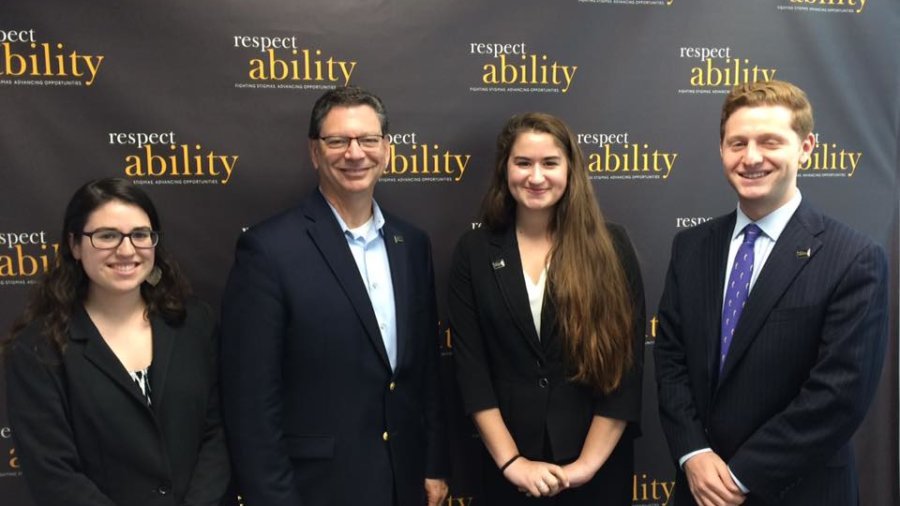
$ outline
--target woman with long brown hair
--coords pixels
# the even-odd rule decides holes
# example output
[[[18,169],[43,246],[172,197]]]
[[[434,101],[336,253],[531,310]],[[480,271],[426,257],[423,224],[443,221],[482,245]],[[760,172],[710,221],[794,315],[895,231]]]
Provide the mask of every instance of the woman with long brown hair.
[[[77,190],[66,208],[56,263],[41,281],[4,347],[8,411],[25,480],[37,506],[135,506],[165,504],[214,506],[223,500],[231,474],[218,402],[216,355],[214,340],[215,318],[208,307],[188,296],[188,285],[163,244],[157,212],[148,195],[125,179],[109,178],[89,182]]]
[[[632,439],[639,431],[644,322],[644,295],[638,262],[624,228],[605,222],[595,199],[582,154],[570,129],[558,118],[538,112],[512,116],[498,137],[495,173],[483,202],[482,227],[464,234],[455,250],[450,277],[449,309],[457,376],[466,412],[472,416],[487,449],[484,488],[485,504],[531,504],[536,497],[552,497],[552,504],[630,505],[633,464]]]

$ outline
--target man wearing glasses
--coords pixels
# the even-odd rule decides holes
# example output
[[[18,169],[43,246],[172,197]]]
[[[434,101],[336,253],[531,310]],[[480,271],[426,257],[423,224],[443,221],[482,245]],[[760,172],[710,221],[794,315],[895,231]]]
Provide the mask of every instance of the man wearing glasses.
[[[310,119],[309,151],[320,186],[298,206],[255,226],[241,236],[223,300],[222,331],[222,394],[227,433],[240,492],[248,506],[347,506],[359,504],[386,506],[438,505],[446,497],[446,445],[438,371],[438,337],[430,243],[425,233],[381,210],[374,200],[374,186],[388,164],[388,119],[380,98],[356,86],[330,90],[317,100]]]

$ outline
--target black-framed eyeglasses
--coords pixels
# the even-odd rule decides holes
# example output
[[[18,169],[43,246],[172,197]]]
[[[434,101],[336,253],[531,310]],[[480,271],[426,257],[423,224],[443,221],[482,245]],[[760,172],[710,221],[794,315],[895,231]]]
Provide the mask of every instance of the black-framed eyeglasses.
[[[129,233],[124,233],[115,229],[99,229],[92,232],[82,232],[82,235],[89,237],[92,246],[97,249],[106,250],[117,249],[121,244],[125,237],[128,237],[134,247],[140,249],[147,249],[155,247],[159,241],[159,232],[148,229],[136,229]]]
[[[355,137],[337,136],[331,136],[319,137],[325,144],[327,148],[335,150],[344,150],[348,148],[352,141],[356,140],[359,146],[363,149],[375,149],[381,146],[384,138],[382,134],[373,134]]]

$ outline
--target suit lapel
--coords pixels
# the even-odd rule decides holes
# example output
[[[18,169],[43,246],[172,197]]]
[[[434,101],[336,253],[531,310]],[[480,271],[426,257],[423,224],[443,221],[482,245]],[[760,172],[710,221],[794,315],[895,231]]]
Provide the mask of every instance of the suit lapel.
[[[734,337],[721,375],[724,380],[756,338],[772,309],[803,268],[822,246],[821,241],[816,237],[823,229],[821,217],[802,203],[776,242],[751,291],[735,331]],[[808,254],[798,255],[798,250]]]
[[[397,345],[397,351],[396,364],[398,369],[402,361],[407,345],[408,334],[407,330],[409,303],[409,287],[407,281],[407,275],[409,264],[409,248],[403,235],[393,227],[387,217],[383,229],[383,237],[385,242],[391,274],[394,298]]]
[[[552,299],[549,295],[548,291],[545,287],[545,292],[543,301],[541,314],[540,341],[544,350],[549,349],[551,343],[558,339],[558,334],[556,330],[557,323],[556,319],[557,315],[555,306]]]
[[[73,316],[70,333],[70,338],[74,341],[81,341],[85,343],[83,352],[85,359],[96,367],[107,376],[129,396],[142,406],[147,407],[147,403],[140,390],[117,357],[106,343],[84,309],[80,306]]]
[[[176,337],[176,330],[168,325],[159,317],[151,317],[151,325],[153,340],[153,361],[151,367],[150,381],[152,405],[155,409],[162,404],[170,361]]]
[[[321,193],[317,191],[307,202],[305,209],[306,216],[311,222],[307,230],[310,237],[322,255],[342,289],[349,299],[366,332],[367,336],[385,365],[390,369],[390,365],[373,308],[360,273],[346,240],[334,215]]]
[[[706,343],[708,383],[711,395],[718,382],[721,319],[723,291],[725,282],[725,273],[730,242],[730,235],[733,230],[737,212],[733,212],[720,222],[716,227],[711,229],[707,238],[708,243],[704,249],[707,253],[706,263],[709,267],[700,293],[712,294],[702,298],[710,306],[703,308],[702,314],[706,315],[705,327],[707,331]]]
[[[525,284],[523,269],[516,239],[514,227],[510,227],[505,233],[491,235],[490,262],[499,288],[503,296],[504,301],[512,317],[522,336],[537,355],[544,356],[530,309],[530,305]]]

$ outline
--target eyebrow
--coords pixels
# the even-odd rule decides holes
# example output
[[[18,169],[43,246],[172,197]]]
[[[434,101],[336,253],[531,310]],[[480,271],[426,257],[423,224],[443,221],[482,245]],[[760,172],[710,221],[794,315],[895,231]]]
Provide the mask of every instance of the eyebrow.
[[[367,133],[356,136],[340,134],[330,134],[328,135],[322,134],[318,137],[321,139],[331,137],[355,138],[374,137],[383,137],[383,134],[377,133]]]
[[[539,158],[536,159],[545,160],[561,160],[562,158],[563,157],[557,155],[554,155],[545,157]],[[518,159],[527,160],[532,160],[533,158],[527,156],[521,155],[514,155],[512,158],[515,160],[520,160]]]
[[[121,230],[115,227],[99,227],[94,230],[94,232],[105,231],[113,231],[122,232]],[[143,226],[132,227],[131,231],[142,230],[152,231],[153,230],[151,225],[147,225]]]
[[[730,136],[726,136],[723,140],[724,144],[725,143],[736,141],[746,141],[752,138],[758,140],[762,142],[772,140],[784,141],[786,138],[785,136],[775,133],[763,133],[758,135],[753,136],[742,134],[737,134]]]

